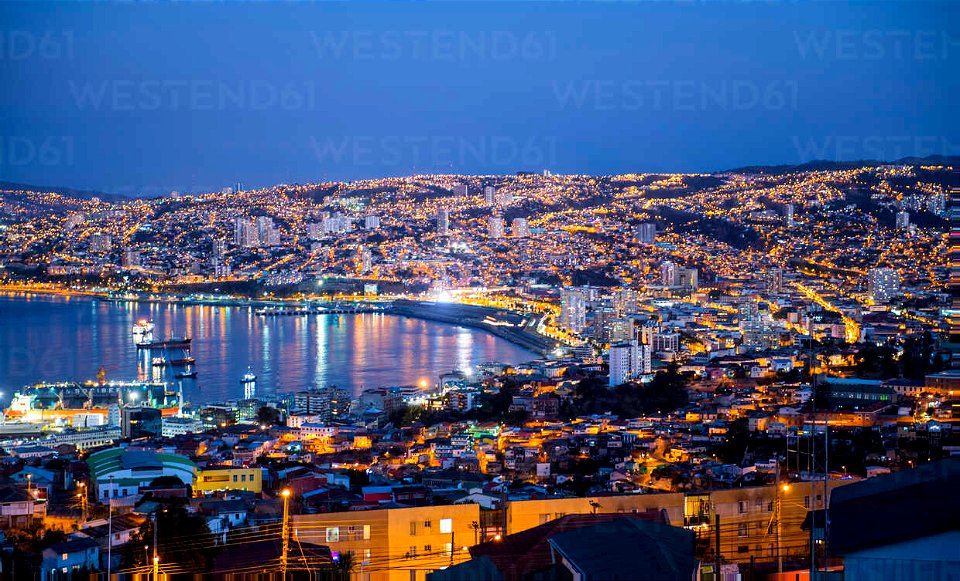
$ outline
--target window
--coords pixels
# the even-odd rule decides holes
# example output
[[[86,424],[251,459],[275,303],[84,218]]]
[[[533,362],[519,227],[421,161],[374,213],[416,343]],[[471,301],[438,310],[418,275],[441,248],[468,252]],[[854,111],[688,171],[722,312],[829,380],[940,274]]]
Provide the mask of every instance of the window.
[[[411,546],[409,549],[408,553],[408,557],[411,558],[416,558],[417,554],[417,551],[416,546]]]
[[[755,502],[755,507],[758,512],[762,510],[763,502],[763,500],[758,498]]]
[[[444,548],[444,553],[448,555],[452,554],[453,550],[453,546],[452,543],[445,543]]]
[[[370,540],[371,534],[371,529],[370,525],[363,525],[363,529],[362,536],[363,540]],[[369,549],[367,551],[369,554]]]
[[[234,483],[238,482],[238,477],[235,473],[232,477]]]
[[[739,514],[743,514],[747,513],[747,509],[748,509],[746,501],[738,501],[738,512]]]
[[[810,496],[805,496],[804,499],[803,504],[804,508],[809,509],[810,507]]]
[[[741,546],[738,546],[737,551],[737,552],[742,554],[744,553],[748,553],[749,551],[749,547],[745,545]]]
[[[417,522],[411,520],[410,525],[410,535],[414,537],[417,533]]]
[[[772,501],[768,503],[767,507],[767,511],[769,512],[773,512],[774,504]]]
[[[326,542],[339,542],[340,538],[340,532],[339,527],[326,527]]]
[[[241,476],[241,482],[246,482],[246,475],[244,474],[242,475]]]
[[[550,521],[550,513],[543,513],[539,515],[539,524],[544,524]]]
[[[427,544],[427,545],[424,546],[424,551],[429,554],[432,550],[432,545]]]
[[[765,525],[766,524],[760,521],[759,521],[757,522],[756,523],[756,528],[758,531],[763,529]]]
[[[425,528],[432,528],[432,521],[428,520],[426,521],[424,521],[423,526]]]
[[[452,519],[447,518],[445,519],[440,519],[440,533],[444,534],[448,534],[453,532]]]
[[[744,537],[748,536],[748,523],[739,523],[738,530],[738,536],[740,537]]]

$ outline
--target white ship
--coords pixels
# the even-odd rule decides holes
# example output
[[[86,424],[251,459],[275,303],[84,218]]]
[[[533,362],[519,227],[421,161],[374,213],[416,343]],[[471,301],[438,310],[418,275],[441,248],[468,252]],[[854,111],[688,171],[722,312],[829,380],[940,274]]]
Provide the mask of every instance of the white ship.
[[[155,327],[153,321],[143,320],[139,320],[132,328],[132,333],[135,344],[140,345],[148,344],[153,342],[154,338],[153,332]]]
[[[243,387],[244,393],[244,399],[252,399],[255,397],[256,389],[256,381],[257,377],[249,367],[247,372],[240,381]]]

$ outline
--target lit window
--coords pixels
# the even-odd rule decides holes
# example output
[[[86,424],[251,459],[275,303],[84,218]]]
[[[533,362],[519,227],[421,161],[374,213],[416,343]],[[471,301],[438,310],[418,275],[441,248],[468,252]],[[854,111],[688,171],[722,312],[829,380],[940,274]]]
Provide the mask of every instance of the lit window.
[[[363,525],[363,540],[369,540],[371,535],[370,531],[371,529],[370,525]]]
[[[440,533],[447,534],[452,533],[453,529],[452,523],[452,519],[446,518],[448,519],[440,519]]]
[[[340,534],[339,527],[326,527],[326,542],[339,542]]]

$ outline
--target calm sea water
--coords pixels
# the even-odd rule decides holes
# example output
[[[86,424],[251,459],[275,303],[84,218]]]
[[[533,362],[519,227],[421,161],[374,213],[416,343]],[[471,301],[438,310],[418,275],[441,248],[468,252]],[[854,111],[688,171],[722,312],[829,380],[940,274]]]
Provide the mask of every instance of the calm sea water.
[[[14,389],[40,381],[83,380],[94,379],[99,368],[104,368],[108,379],[128,380],[158,378],[175,382],[173,368],[154,368],[145,352],[138,353],[131,336],[131,326],[140,319],[152,319],[156,325],[155,338],[190,335],[198,378],[183,380],[185,397],[194,403],[220,401],[243,396],[240,379],[250,368],[257,376],[257,394],[267,396],[318,386],[336,385],[357,393],[364,387],[416,384],[424,380],[434,384],[439,374],[487,361],[514,363],[535,359],[533,353],[482,331],[383,314],[330,315],[299,317],[258,317],[247,307],[201,306],[103,301],[90,298],[18,293],[0,295],[0,401],[6,406]]]

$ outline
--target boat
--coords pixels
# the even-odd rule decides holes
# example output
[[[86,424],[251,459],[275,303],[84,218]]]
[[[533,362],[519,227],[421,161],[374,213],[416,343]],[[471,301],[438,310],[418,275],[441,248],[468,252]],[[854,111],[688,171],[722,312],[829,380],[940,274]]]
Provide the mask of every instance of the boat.
[[[137,343],[137,349],[190,349],[191,338],[183,338],[173,338],[165,340]]]
[[[256,392],[256,383],[257,377],[249,367],[248,370],[241,379],[240,382],[243,387],[244,393],[244,399],[253,399]]]
[[[174,375],[176,379],[195,378],[197,377],[197,373],[194,369],[189,371],[178,372]]]
[[[10,405],[5,411],[7,420],[35,423],[53,423],[57,421],[74,422],[74,416],[100,415],[106,421],[111,407],[116,409],[125,404],[160,409],[163,416],[176,415],[180,404],[180,395],[165,383],[136,381],[88,381],[81,383],[74,382],[40,383],[27,386],[15,392]],[[89,418],[81,420],[86,422]]]
[[[153,333],[155,326],[152,321],[142,319],[132,326],[132,333],[134,341],[137,345],[152,343],[154,339]]]
[[[151,362],[154,367],[162,367],[166,365],[166,360],[162,357],[153,357]]]
[[[190,356],[186,356],[184,357],[170,360],[170,365],[174,367],[184,367],[195,364],[196,360]]]

